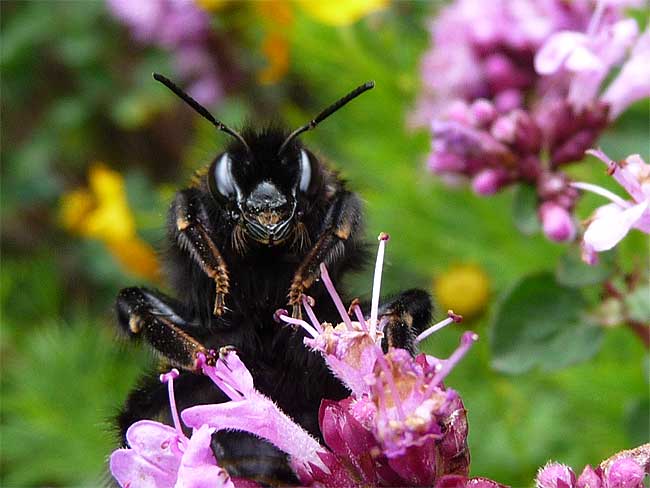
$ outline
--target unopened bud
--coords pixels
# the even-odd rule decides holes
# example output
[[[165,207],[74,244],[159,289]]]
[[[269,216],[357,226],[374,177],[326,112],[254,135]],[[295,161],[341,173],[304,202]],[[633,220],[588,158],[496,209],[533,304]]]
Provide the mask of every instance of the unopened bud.
[[[551,240],[557,242],[564,242],[571,241],[575,238],[576,232],[576,228],[571,215],[566,209],[553,202],[544,202],[539,209],[539,216],[544,234]]]
[[[582,472],[579,477],[576,484],[576,488],[600,488],[603,486],[601,478],[597,472],[589,465],[587,465]]]
[[[489,100],[485,99],[478,99],[472,103],[470,109],[473,116],[477,124],[485,126],[489,124],[496,118],[497,114],[496,108],[494,106]]]
[[[570,467],[559,463],[549,463],[539,470],[536,480],[536,488],[571,488],[575,486],[575,475]]]
[[[497,193],[508,181],[507,175],[504,170],[494,169],[486,169],[479,172],[472,180],[472,188],[477,195],[488,196]]]
[[[633,459],[624,457],[613,462],[609,468],[607,474],[607,484],[608,488],[636,488],[642,485],[643,479],[645,474],[643,468],[636,463]]]

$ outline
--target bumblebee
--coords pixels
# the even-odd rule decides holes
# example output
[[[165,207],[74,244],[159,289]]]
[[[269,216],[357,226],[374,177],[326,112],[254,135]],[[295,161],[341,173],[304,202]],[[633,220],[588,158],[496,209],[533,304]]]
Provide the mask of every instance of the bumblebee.
[[[154,78],[169,88],[198,113],[233,139],[208,167],[197,173],[191,185],[177,193],[169,209],[166,266],[175,297],[142,287],[126,288],[119,293],[116,305],[119,327],[132,338],[141,338],[164,358],[165,364],[178,367],[182,372],[175,385],[179,410],[198,404],[217,403],[229,400],[209,379],[195,371],[197,355],[229,345],[235,348],[253,375],[256,387],[311,434],[322,440],[318,425],[318,411],[322,398],[339,400],[349,395],[344,386],[330,373],[320,355],[309,351],[303,344],[303,333],[273,319],[276,310],[288,307],[294,317],[300,317],[303,295],[315,299],[315,312],[321,321],[337,322],[338,313],[320,280],[320,263],[326,264],[333,281],[345,299],[340,282],[346,273],[360,268],[367,258],[363,238],[363,214],[361,198],[347,188],[343,180],[300,141],[298,137],[374,86],[372,82],[365,83],[329,106],[308,123],[291,132],[275,127],[256,130],[247,126],[239,133],[216,119],[207,110],[163,75],[154,74]],[[212,445],[216,459],[232,476],[251,478],[269,486],[297,483],[284,453],[262,440],[245,433],[224,431],[214,433]],[[414,338],[428,325],[432,314],[430,297],[424,290],[412,289],[384,300],[379,313],[386,318],[384,347],[400,347],[414,352]],[[159,383],[157,373],[146,374],[126,400],[117,421],[124,443],[126,428],[140,419],[156,419],[169,422],[166,386]]]

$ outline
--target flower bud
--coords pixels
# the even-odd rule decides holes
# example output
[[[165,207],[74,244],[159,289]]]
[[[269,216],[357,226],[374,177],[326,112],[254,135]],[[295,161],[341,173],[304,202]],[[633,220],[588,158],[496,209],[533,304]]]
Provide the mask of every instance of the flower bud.
[[[575,485],[575,475],[570,467],[559,463],[549,463],[539,470],[536,480],[536,484],[537,488],[573,488]]]
[[[551,162],[554,167],[567,163],[583,160],[585,151],[593,146],[599,132],[593,129],[583,129],[574,135],[557,147],[552,150],[551,157]]]
[[[557,242],[565,242],[573,240],[576,234],[576,229],[571,215],[566,209],[553,202],[544,202],[539,209],[539,216],[542,226],[544,234],[551,240]]]
[[[435,173],[457,172],[461,172],[464,170],[465,166],[463,159],[455,154],[447,152],[435,152],[435,150],[428,158],[427,165],[430,170]]]
[[[522,106],[523,99],[523,95],[521,91],[516,89],[509,89],[500,92],[496,95],[494,100],[495,106],[500,113],[505,113],[509,111]]]
[[[643,479],[645,474],[643,469],[637,462],[630,458],[624,457],[613,462],[609,468],[607,474],[607,484],[608,488],[637,488],[643,486]]]
[[[479,195],[486,196],[494,194],[500,190],[508,180],[508,175],[502,170],[489,168],[481,171],[476,175],[474,177],[472,181],[472,189]]]
[[[604,485],[602,483],[601,476],[589,465],[587,465],[579,477],[576,484],[576,488],[600,488]]]
[[[493,104],[489,100],[481,98],[472,103],[470,109],[475,121],[479,125],[487,125],[491,123],[497,116],[497,112]]]
[[[516,130],[516,126],[515,122],[512,117],[507,116],[509,115],[505,115],[498,118],[494,123],[491,128],[491,135],[496,139],[502,142],[509,144],[513,143],[515,139]]]

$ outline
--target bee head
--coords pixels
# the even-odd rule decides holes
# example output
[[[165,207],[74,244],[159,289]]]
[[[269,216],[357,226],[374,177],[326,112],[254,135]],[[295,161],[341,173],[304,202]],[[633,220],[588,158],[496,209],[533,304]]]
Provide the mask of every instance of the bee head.
[[[277,129],[268,129],[259,133],[245,129],[243,136],[247,143],[245,147],[238,141],[234,141],[225,152],[219,155],[213,162],[207,175],[209,188],[214,198],[222,204],[229,205],[236,214],[236,218],[241,222],[247,235],[256,241],[269,245],[276,245],[284,242],[291,233],[302,197],[313,192],[317,186],[318,176],[318,165],[314,156],[296,141],[286,147],[282,153],[278,151],[288,135],[284,131]]]
[[[235,139],[226,151],[218,156],[210,167],[207,177],[211,195],[219,202],[228,206],[251,238],[260,243],[273,246],[284,242],[290,234],[297,214],[300,197],[313,191],[317,184],[319,167],[315,158],[297,139],[300,134],[314,128],[321,122],[355,98],[374,87],[374,82],[368,82],[358,87],[325,109],[309,122],[290,133],[275,128],[259,132],[247,130],[240,134],[216,119],[202,106],[168,79],[155,73],[154,78],[165,85],[195,110],[219,129]]]

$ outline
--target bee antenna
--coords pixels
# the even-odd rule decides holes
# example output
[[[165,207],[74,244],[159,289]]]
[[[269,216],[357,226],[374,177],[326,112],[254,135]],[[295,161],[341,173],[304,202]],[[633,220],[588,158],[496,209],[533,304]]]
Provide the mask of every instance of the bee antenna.
[[[153,73],[153,78],[167,87],[203,117],[212,123],[215,127],[237,139],[246,149],[250,154],[251,151],[243,136],[237,132],[216,119],[214,117],[209,111],[193,98],[166,77],[158,73]]]
[[[282,144],[277,155],[281,155],[291,141],[304,132],[315,128],[318,124],[357,97],[375,86],[374,81],[369,81],[359,86],[343,97],[319,113],[316,117],[306,124],[293,131]]]

